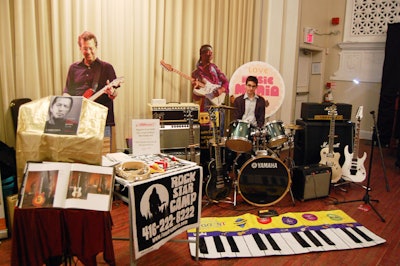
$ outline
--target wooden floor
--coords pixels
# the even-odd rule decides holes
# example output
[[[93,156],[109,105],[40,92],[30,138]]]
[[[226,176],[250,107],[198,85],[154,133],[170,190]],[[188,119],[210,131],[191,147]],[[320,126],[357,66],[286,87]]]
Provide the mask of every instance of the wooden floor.
[[[368,173],[369,167],[371,146],[370,141],[360,140],[360,154],[365,151],[368,155],[365,165],[370,181],[371,190],[368,194],[372,200],[379,200],[379,203],[371,202],[377,211],[386,221],[382,222],[377,213],[372,210],[366,212],[358,208],[364,203],[366,191],[361,185],[366,185],[367,181],[336,187],[332,186],[329,197],[320,199],[314,199],[302,202],[296,201],[294,207],[289,193],[280,201],[273,206],[259,208],[247,203],[240,198],[236,207],[231,204],[212,204],[202,208],[202,217],[213,216],[235,216],[247,213],[257,214],[259,209],[275,209],[281,214],[287,212],[316,211],[340,209],[367,228],[387,241],[385,244],[368,248],[326,252],[319,252],[287,256],[276,256],[253,258],[227,259],[210,260],[206,259],[194,260],[190,255],[187,243],[168,242],[159,249],[144,256],[136,261],[137,265],[236,265],[240,266],[249,265],[383,265],[400,265],[400,217],[399,213],[400,191],[400,168],[395,168],[395,148],[382,148],[385,167],[383,168],[379,147],[374,148],[373,160],[371,174]],[[112,212],[114,225],[113,230],[113,237],[128,237],[128,208],[126,204],[120,201],[114,201]],[[114,240],[114,248],[117,265],[130,265],[129,241]],[[11,239],[5,239],[0,246],[0,266],[10,264]],[[99,265],[105,264],[100,253],[97,260]],[[361,200],[357,202],[334,204],[337,202],[348,201]],[[182,233],[177,239],[186,239],[186,233]],[[384,173],[384,168],[386,169],[386,177]],[[81,265],[78,261],[77,265]]]

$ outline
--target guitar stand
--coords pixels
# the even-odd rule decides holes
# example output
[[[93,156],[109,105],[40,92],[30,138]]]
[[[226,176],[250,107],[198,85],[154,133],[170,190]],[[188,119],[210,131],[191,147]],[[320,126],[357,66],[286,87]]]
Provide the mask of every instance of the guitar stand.
[[[370,187],[371,171],[373,159],[374,143],[375,142],[371,141],[371,149],[369,167],[368,175],[367,180],[366,192],[362,199],[358,200],[352,200],[348,201],[336,202],[335,205],[339,204],[355,202],[364,202],[364,203],[369,205],[374,212],[375,212],[382,222],[385,222],[385,220],[379,213],[371,203],[372,201],[375,202],[379,202],[379,200],[375,200],[370,198],[369,192],[371,189]],[[374,111],[370,112],[373,116],[373,118],[375,125],[373,129],[373,134],[375,133],[376,127],[375,119],[374,115]],[[379,143],[379,137],[377,134],[378,141]]]

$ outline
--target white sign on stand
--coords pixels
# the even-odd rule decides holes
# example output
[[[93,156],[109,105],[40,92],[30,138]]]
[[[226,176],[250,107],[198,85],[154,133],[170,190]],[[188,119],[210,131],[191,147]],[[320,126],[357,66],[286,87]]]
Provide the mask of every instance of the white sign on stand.
[[[156,154],[160,153],[160,119],[132,119],[132,155],[134,156]]]

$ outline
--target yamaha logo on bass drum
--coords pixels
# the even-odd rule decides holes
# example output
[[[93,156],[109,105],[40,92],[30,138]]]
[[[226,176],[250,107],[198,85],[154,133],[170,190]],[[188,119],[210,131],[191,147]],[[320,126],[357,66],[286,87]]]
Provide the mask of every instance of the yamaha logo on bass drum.
[[[276,168],[274,169],[278,168],[278,164],[275,162],[253,162],[251,165],[252,168],[254,169],[261,168],[265,168],[269,169]]]

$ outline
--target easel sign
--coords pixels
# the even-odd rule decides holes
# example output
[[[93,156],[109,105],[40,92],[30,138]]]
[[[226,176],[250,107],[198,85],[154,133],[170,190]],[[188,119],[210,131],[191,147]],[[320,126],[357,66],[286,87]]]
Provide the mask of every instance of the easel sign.
[[[196,165],[189,169],[184,170],[162,175],[158,177],[132,183],[129,189],[132,212],[132,228],[135,260],[146,254],[159,248],[168,241],[191,228],[199,227],[200,223],[201,212],[202,168]]]
[[[160,154],[160,119],[132,119],[132,155],[135,156],[143,155]]]

